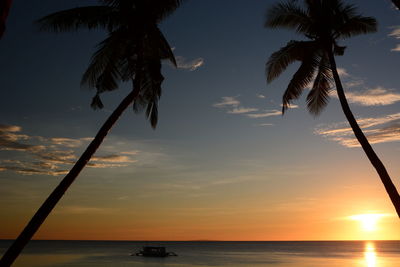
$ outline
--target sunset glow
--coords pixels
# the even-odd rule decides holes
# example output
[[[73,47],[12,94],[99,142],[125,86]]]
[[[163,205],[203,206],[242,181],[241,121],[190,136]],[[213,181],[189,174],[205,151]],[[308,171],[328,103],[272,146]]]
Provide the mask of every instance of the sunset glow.
[[[366,267],[376,267],[377,265],[377,258],[374,244],[370,242],[369,241],[366,245],[364,255],[365,257]]]
[[[354,215],[349,217],[349,219],[357,221],[359,221],[363,231],[372,232],[372,231],[376,231],[378,227],[377,224],[381,218],[382,218],[388,215],[385,214],[361,214],[357,215]]]

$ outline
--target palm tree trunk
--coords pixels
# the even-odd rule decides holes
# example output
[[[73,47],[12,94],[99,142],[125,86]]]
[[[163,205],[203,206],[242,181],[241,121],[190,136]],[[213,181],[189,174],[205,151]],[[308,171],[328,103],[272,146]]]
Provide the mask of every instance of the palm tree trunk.
[[[332,51],[328,51],[330,63],[339,99],[344,113],[356,137],[374,168],[375,168],[395,208],[398,215],[400,219],[400,196],[387,171],[385,167],[371,146],[369,142],[359,126],[349,106],[341,83],[340,78],[337,71],[335,59]]]
[[[134,87],[131,93],[123,99],[123,100],[106,121],[100,129],[95,137],[78,160],[70,171],[44,202],[18,237],[6,252],[0,261],[0,267],[6,267],[11,266],[20,253],[36,232],[52,210],[82,170],[99,147],[109,131],[124,111],[134,100],[138,95],[140,90],[139,87]]]

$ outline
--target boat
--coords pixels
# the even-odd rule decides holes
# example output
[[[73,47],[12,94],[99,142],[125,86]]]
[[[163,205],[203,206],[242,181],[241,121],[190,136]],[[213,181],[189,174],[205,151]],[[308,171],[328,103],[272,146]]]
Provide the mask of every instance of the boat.
[[[176,253],[172,252],[167,252],[165,247],[164,247],[145,246],[144,246],[141,251],[134,254],[130,254],[133,255],[147,257],[161,257],[174,256],[178,256]]]

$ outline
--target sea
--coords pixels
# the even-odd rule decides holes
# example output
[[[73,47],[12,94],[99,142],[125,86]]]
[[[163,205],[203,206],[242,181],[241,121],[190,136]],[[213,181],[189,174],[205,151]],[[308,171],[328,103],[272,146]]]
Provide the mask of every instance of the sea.
[[[303,241],[241,242],[197,241],[185,242],[107,241],[38,241],[30,242],[13,266],[19,266],[24,267],[29,266],[54,266],[58,267],[71,266],[100,267],[104,266],[117,267],[123,266],[136,267],[209,267],[213,266],[224,267],[337,267],[400,267],[400,241]],[[144,246],[164,246],[169,251],[174,252],[179,256],[162,258],[154,258],[135,256],[131,256],[140,250]],[[0,254],[3,254],[12,241],[0,240]]]

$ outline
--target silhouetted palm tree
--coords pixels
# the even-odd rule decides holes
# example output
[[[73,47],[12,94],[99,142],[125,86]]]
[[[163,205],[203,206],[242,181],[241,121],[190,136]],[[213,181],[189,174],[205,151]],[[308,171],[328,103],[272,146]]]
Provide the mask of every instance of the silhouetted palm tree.
[[[184,0],[98,0],[101,4],[97,6],[80,7],[55,13],[47,16],[38,21],[42,29],[58,32],[76,30],[81,27],[91,29],[102,28],[108,31],[108,37],[100,43],[92,58],[89,66],[82,78],[82,84],[96,88],[97,92],[90,105],[94,108],[103,108],[99,95],[104,92],[117,89],[119,81],[132,83],[132,90],[122,101],[105,122],[91,143],[70,171],[42,205],[25,228],[0,261],[0,266],[9,266],[19,254],[84,167],[98,148],[109,131],[126,108],[133,104],[133,109],[138,112],[145,108],[153,129],[157,123],[157,109],[158,101],[161,95],[161,85],[163,78],[161,71],[161,60],[165,59],[170,60],[176,67],[176,62],[172,51],[158,26],[161,21],[177,9]]]
[[[375,32],[377,27],[376,19],[369,17],[365,17],[357,13],[354,5],[345,4],[342,0],[305,0],[305,7],[301,6],[292,1],[273,5],[268,11],[265,26],[273,28],[285,28],[292,29],[306,37],[308,41],[290,41],[287,45],[271,55],[266,65],[267,82],[270,82],[276,78],[293,62],[300,61],[301,65],[291,80],[283,96],[283,112],[289,107],[292,100],[299,98],[306,86],[313,82],[311,90],[307,97],[307,107],[311,114],[318,115],[328,102],[331,85],[335,84],[338,96],[344,113],[356,137],[370,161],[378,173],[400,218],[400,197],[383,164],[372,148],[353,115],[348,104],[337,69],[334,55],[344,55],[345,47],[338,45],[339,40],[362,34]]]

